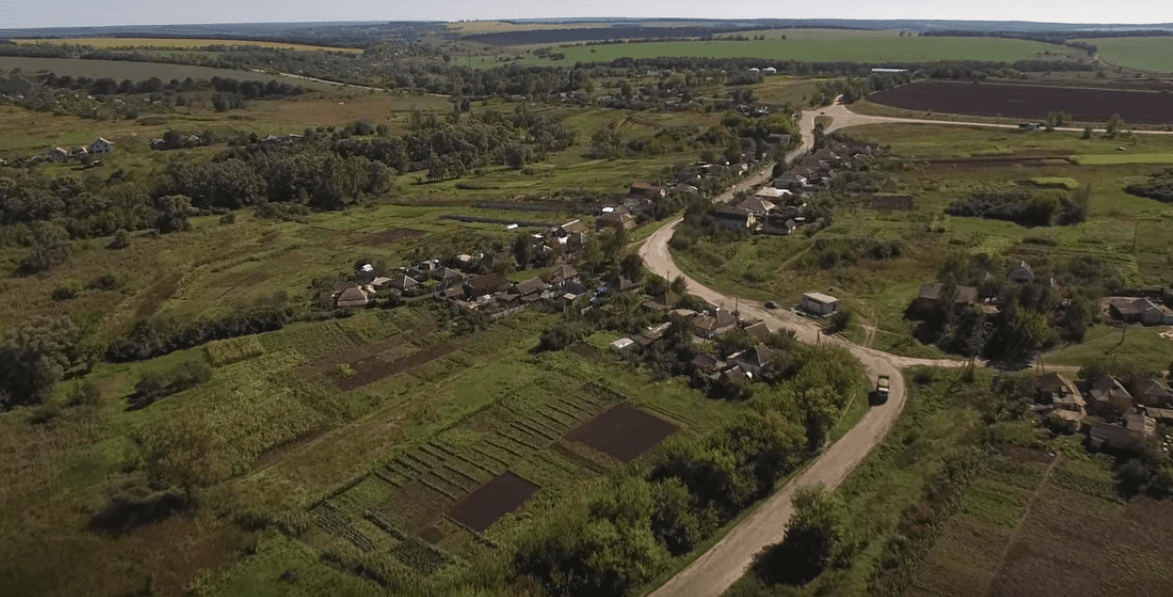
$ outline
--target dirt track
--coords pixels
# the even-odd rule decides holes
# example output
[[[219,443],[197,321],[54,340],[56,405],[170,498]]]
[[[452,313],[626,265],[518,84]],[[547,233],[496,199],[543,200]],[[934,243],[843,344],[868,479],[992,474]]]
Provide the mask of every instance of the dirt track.
[[[853,344],[838,337],[821,336],[821,326],[790,311],[765,309],[761,302],[736,298],[736,306],[743,317],[762,319],[771,330],[787,328],[795,331],[799,340],[809,343],[830,342],[844,346],[861,361],[871,379],[887,374],[891,379],[890,398],[886,404],[871,408],[859,423],[812,462],[808,468],[763,503],[715,545],[685,569],[648,595],[652,597],[718,597],[743,575],[761,549],[782,539],[792,511],[791,499],[796,488],[821,483],[833,488],[840,484],[885,436],[899,415],[906,401],[905,385],[900,369],[914,365],[961,366],[961,361],[919,359],[897,356]],[[689,292],[715,305],[734,308],[735,298],[715,291],[688,277],[676,266],[667,245],[681,219],[677,219],[650,236],[638,252],[649,270],[669,280],[684,275]],[[828,131],[872,122],[873,117],[857,115],[837,106],[803,112],[799,120],[804,142],[788,159],[807,151],[812,146],[815,117],[824,113],[834,119]],[[717,198],[723,202],[729,201],[735,192],[766,181],[772,165]]]
[[[840,129],[871,124],[889,124],[894,123],[927,124],[1010,129],[1019,129],[1018,124],[1001,124],[974,122],[959,122],[942,120],[920,119],[864,115],[853,112],[845,105],[837,103],[834,105],[805,112],[802,117],[803,131],[807,131],[805,122],[809,115],[813,132],[813,120],[815,116],[824,115],[832,118],[832,122],[826,129],[827,133]],[[1171,135],[1173,131],[1132,130],[1133,134],[1146,134]],[[1083,128],[1067,127],[1055,127],[1057,131],[1082,132]],[[1093,132],[1104,132],[1102,128]]]

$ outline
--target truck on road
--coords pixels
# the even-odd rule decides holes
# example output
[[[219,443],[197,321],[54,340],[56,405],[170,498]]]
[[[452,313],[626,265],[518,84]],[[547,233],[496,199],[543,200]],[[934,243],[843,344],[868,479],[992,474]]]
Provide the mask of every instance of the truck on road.
[[[885,403],[889,398],[890,378],[886,375],[882,375],[878,377],[874,394],[876,403],[879,404]]]

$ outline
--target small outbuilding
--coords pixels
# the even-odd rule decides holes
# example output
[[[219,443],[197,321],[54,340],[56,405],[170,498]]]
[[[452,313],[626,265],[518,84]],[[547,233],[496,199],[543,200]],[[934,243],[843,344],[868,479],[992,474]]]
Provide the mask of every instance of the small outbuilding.
[[[802,294],[802,308],[811,313],[817,315],[828,315],[837,311],[840,306],[840,301],[836,298],[825,294],[814,292]]]
[[[636,343],[631,338],[620,338],[610,344],[610,350],[618,352],[623,351],[628,349]]]

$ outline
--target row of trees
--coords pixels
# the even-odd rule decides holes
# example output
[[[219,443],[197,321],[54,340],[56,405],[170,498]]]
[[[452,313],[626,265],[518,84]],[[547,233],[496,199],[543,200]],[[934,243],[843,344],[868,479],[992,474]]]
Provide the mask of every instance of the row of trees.
[[[993,189],[976,191],[968,198],[953,202],[946,209],[946,213],[956,216],[1004,220],[1011,221],[1027,227],[1059,225],[1073,225],[1086,221],[1090,202],[1090,187],[1084,186],[1071,192],[1053,190],[1035,191],[1023,189]]]

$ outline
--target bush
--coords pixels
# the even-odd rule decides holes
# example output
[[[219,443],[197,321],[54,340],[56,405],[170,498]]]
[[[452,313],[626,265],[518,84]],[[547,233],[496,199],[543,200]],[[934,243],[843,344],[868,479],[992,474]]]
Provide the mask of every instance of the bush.
[[[839,310],[830,316],[830,323],[827,329],[827,333],[831,334],[835,334],[847,329],[850,325],[853,319],[853,312],[846,310]]]
[[[148,374],[135,385],[135,392],[128,400],[128,408],[134,410],[143,408],[162,398],[193,388],[206,382],[211,376],[211,368],[201,360],[192,359],[183,363],[168,372]]]
[[[114,291],[118,290],[122,287],[122,283],[113,273],[107,273],[91,281],[89,286],[91,289],[107,291]]]
[[[130,235],[128,231],[124,229],[118,229],[113,236],[111,241],[107,247],[111,249],[118,250],[129,247],[130,243]]]
[[[53,290],[51,294],[52,301],[60,302],[70,300],[76,297],[78,291],[76,287],[70,286],[62,286]]]

